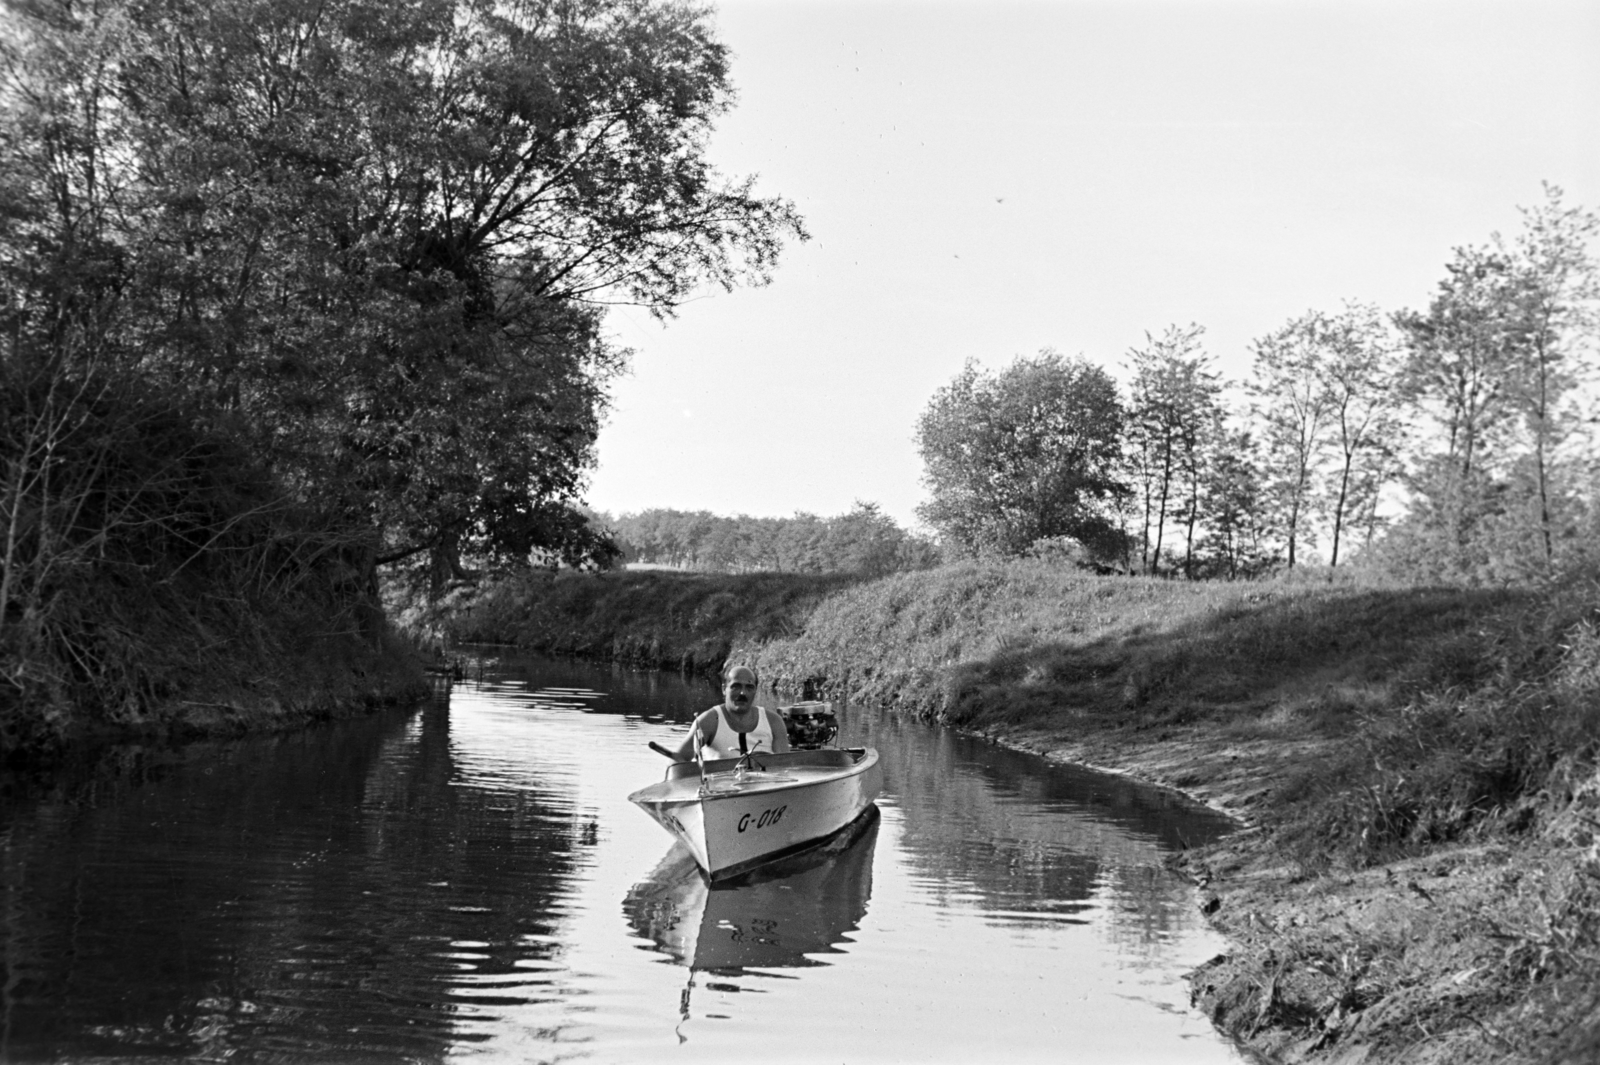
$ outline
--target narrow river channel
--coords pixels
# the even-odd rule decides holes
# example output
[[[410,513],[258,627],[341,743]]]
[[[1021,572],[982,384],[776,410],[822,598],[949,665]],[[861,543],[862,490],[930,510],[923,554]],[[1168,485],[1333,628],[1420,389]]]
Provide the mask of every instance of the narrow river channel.
[[[163,750],[128,748],[94,770],[41,785],[7,781],[0,795],[0,950],[4,961],[0,1061],[218,1060],[243,1061],[946,1062],[1222,1062],[1242,1059],[1188,1004],[1182,974],[1224,948],[1198,916],[1193,889],[1161,867],[1162,854],[1227,831],[1224,819],[1163,794],[859,707],[845,707],[843,743],[878,747],[886,770],[879,810],[849,840],[732,887],[707,888],[687,855],[625,795],[661,777],[665,762],[645,741],[675,741],[692,714],[718,699],[710,682],[561,661],[493,659],[431,707],[292,734]]]

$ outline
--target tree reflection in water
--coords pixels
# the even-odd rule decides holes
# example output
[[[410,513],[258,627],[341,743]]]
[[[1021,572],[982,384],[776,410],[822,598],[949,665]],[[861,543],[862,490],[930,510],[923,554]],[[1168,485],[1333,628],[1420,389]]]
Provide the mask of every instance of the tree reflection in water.
[[[178,751],[122,751],[118,764],[1,810],[5,973],[0,1059],[11,1061],[109,1054],[227,1056],[243,1051],[355,1061],[436,1060],[471,1035],[458,1022],[536,999],[544,992],[527,960],[555,954],[551,903],[568,877],[582,835],[559,796],[454,786],[447,710],[442,703],[407,719],[390,714],[276,739],[192,746]]]
[[[849,738],[851,743],[870,743],[879,749],[885,776],[884,794],[905,811],[901,848],[925,889],[942,905],[974,900],[990,921],[1023,925],[1083,921],[1082,914],[1110,896],[1113,934],[1138,942],[1161,939],[1176,927],[1189,925],[1190,888],[1162,869],[1164,854],[1215,839],[1235,827],[1228,818],[1175,796],[1117,777],[1064,765],[1044,766],[1038,757],[950,731],[934,729],[887,714],[856,714],[870,723],[866,732]]]
[[[1057,1061],[1065,1038],[1083,1060],[1230,1061],[1229,1051],[1185,1002],[1180,973],[1213,953],[1189,888],[1160,868],[1161,855],[1225,831],[1226,821],[1124,781],[1063,767],[866,708],[845,708],[843,743],[878,747],[886,773],[881,811],[836,845],[711,889],[680,850],[649,871],[670,839],[625,797],[664,768],[644,741],[670,739],[717,694],[705,681],[534,659],[486,663],[439,706],[281,736],[176,749],[134,748],[43,792],[0,792],[0,1061],[156,1057],[433,1062],[466,1053],[485,1061],[661,1061],[688,1035],[697,1061],[742,1061],[789,1025],[804,1024],[806,1060]]]

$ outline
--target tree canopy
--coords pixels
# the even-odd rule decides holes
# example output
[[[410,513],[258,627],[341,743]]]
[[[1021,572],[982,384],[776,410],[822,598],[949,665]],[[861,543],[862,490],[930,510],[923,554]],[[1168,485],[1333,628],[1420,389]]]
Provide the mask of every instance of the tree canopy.
[[[1426,310],[1387,314],[1371,304],[1347,302],[1336,313],[1310,309],[1254,340],[1249,378],[1230,384],[1213,373],[1199,325],[1171,326],[1128,353],[1126,401],[1101,370],[1047,351],[992,375],[971,364],[933,397],[917,425],[930,500],[918,511],[952,552],[1020,554],[1155,575],[1246,577],[1306,563],[1337,567],[1356,560],[1413,577],[1495,583],[1562,580],[1600,565],[1600,440],[1592,413],[1600,372],[1600,263],[1593,251],[1600,215],[1565,202],[1561,189],[1548,185],[1517,233],[1454,250]],[[1171,538],[1182,529],[1181,559]]]
[[[1118,476],[1124,414],[1114,381],[1100,367],[1047,350],[1036,356],[1020,358],[998,374],[987,373],[970,360],[953,381],[936,393],[919,419],[916,435],[930,497],[918,513],[950,545],[965,553],[1021,554],[1037,541],[1067,535],[1105,556],[1120,552],[1122,538],[1106,507],[1127,489]]]
[[[600,523],[614,532],[628,560],[694,570],[725,572],[851,573],[877,577],[898,570],[926,568],[938,560],[934,545],[924,537],[903,530],[874,503],[858,502],[851,511],[830,518],[802,512],[788,518],[726,517],[703,511],[691,512],[657,508],[611,518],[599,516]]]
[[[4,46],[0,271],[13,353],[72,372],[125,372],[183,394],[265,457],[297,494],[376,532],[375,558],[429,557],[440,576],[460,571],[462,556],[526,555],[530,547],[583,549],[587,526],[570,519],[604,409],[606,383],[627,359],[601,332],[605,304],[628,301],[664,315],[699,286],[765,282],[785,240],[806,235],[791,205],[717,174],[703,154],[711,123],[731,105],[727,55],[700,6],[648,0],[111,0],[88,6],[61,0],[7,0],[16,29]]]

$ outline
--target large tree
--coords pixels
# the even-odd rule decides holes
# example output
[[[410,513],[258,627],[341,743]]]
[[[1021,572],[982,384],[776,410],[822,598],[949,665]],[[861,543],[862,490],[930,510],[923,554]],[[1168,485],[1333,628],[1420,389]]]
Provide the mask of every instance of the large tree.
[[[299,492],[381,533],[374,557],[432,556],[436,574],[459,572],[462,555],[524,554],[583,528],[570,511],[593,453],[607,380],[626,358],[603,339],[603,306],[628,301],[664,315],[700,285],[765,281],[785,237],[804,235],[791,206],[717,175],[703,155],[712,121],[729,107],[728,57],[702,7],[646,0],[203,0],[10,0],[3,132],[8,161],[4,268],[14,335],[67,361],[105,360],[194,397],[255,445]]]
[[[1105,558],[1121,553],[1121,535],[1108,513],[1108,503],[1128,490],[1117,477],[1124,413],[1114,382],[1102,368],[1046,350],[1036,356],[1020,358],[996,375],[969,362],[950,384],[937,391],[918,421],[916,440],[925,465],[924,479],[931,498],[917,512],[957,552],[1021,554],[1037,540],[1062,536],[1077,538]]]

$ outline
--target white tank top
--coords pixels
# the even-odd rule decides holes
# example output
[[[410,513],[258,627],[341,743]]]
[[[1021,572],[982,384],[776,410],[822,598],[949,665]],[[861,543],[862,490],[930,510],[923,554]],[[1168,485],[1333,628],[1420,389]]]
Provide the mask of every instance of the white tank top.
[[[715,707],[718,713],[718,726],[712,742],[704,747],[702,757],[707,760],[719,758],[737,758],[748,752],[761,750],[770,752],[773,748],[773,736],[771,724],[766,710],[758,708],[758,720],[755,728],[747,733],[738,733],[729,720],[724,705]],[[744,741],[743,750],[740,743],[741,737]]]

